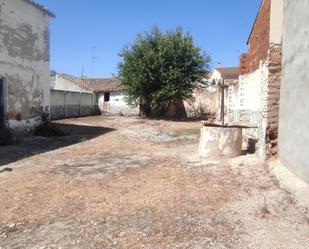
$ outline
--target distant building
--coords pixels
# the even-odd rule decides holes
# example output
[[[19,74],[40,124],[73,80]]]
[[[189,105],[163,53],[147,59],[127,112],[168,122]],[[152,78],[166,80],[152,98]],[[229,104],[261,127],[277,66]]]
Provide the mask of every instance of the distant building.
[[[77,77],[61,74],[56,74],[51,84],[51,89],[59,91],[74,92],[93,94],[93,104],[96,108],[98,107],[100,111],[103,115],[135,115],[140,114],[138,110],[129,106],[127,102],[128,92],[118,79],[114,78],[95,78]],[[52,98],[52,106],[56,105]],[[71,107],[75,106],[78,104],[75,104]]]
[[[15,131],[26,132],[35,128],[40,122],[40,113],[49,111],[50,95],[49,83],[50,81],[49,69],[50,64],[49,45],[49,24],[50,18],[55,16],[48,9],[29,0],[0,0],[0,104],[0,125],[4,125]]]
[[[239,96],[238,95],[239,71],[239,67],[218,67],[213,72],[210,77],[210,81],[212,81],[216,84],[217,88],[217,120],[220,120],[221,116],[222,90],[223,89],[219,86],[224,83],[225,87],[224,92],[224,111],[225,119],[226,123],[236,123],[237,121],[235,117],[235,109],[237,109]]]

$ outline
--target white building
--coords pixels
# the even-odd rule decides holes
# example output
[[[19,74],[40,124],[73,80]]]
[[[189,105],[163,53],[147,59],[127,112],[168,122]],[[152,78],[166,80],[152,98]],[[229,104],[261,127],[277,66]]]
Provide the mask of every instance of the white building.
[[[19,131],[23,132],[33,130],[40,122],[40,115],[44,112],[49,112],[50,95],[50,91],[49,87],[50,77],[49,73],[50,69],[49,40],[49,24],[50,18],[55,16],[50,11],[30,0],[0,0],[0,80],[0,125],[5,125],[15,131]]]
[[[56,74],[54,80],[51,84],[51,89],[54,90],[72,92],[90,93],[94,95],[95,105],[99,107],[100,110],[103,115],[138,115],[140,110],[130,107],[127,102],[128,93],[125,87],[121,83],[118,79],[114,78],[95,78],[77,77],[66,75],[60,74]]]
[[[224,111],[225,123],[237,123],[238,120],[235,118],[235,114],[234,112],[238,105],[238,101],[239,97],[238,94],[239,72],[239,67],[218,67],[213,72],[210,77],[210,81],[212,81],[216,84],[217,88],[217,102],[218,100],[217,107],[217,120],[219,121],[221,117],[222,89],[220,85],[224,84],[225,87],[224,92]]]

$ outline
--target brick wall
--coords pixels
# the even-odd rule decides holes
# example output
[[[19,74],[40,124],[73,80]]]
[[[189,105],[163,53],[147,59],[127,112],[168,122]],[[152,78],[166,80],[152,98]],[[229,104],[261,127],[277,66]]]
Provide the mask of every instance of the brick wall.
[[[248,41],[248,54],[241,56],[241,74],[247,74],[256,71],[260,65],[260,61],[266,60],[268,55],[269,42],[270,38],[269,39],[270,33],[270,20],[271,0],[264,0],[254,25]]]
[[[248,55],[247,53],[243,53],[245,54],[241,54],[240,59],[240,74],[243,75],[248,73],[249,71]]]

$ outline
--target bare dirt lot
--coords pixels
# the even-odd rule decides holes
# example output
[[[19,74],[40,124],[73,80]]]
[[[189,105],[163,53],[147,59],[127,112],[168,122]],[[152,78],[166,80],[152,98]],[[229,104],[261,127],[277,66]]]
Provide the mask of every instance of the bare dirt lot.
[[[91,117],[85,118],[57,121],[58,125],[63,129],[71,132],[71,136],[56,138],[44,138],[26,139],[22,145],[0,148],[0,248],[66,249],[79,248],[87,249],[96,248],[244,248],[284,249],[309,249],[309,218],[295,207],[288,194],[279,188],[262,164],[253,155],[227,160],[220,159],[212,161],[201,160],[197,154],[200,122],[179,122],[120,117]]]

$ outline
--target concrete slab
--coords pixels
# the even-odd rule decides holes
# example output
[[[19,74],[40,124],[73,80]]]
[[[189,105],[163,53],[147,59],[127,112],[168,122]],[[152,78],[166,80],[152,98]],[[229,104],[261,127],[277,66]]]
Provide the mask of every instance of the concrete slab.
[[[291,196],[295,202],[296,206],[308,212],[309,212],[309,185],[292,172],[278,159],[273,161],[268,162],[269,168],[270,168],[271,174],[275,176],[279,183],[279,186],[287,191],[291,194]]]

